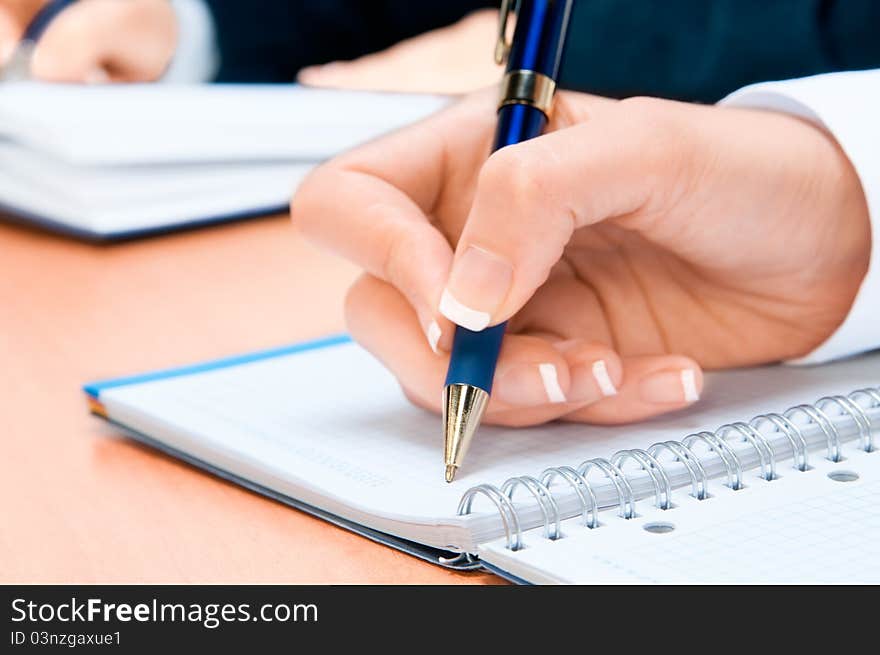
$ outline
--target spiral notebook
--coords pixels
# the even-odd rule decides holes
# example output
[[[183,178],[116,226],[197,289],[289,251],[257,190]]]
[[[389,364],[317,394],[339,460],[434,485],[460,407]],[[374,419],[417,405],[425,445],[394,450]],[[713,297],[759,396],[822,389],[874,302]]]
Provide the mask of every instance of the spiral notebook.
[[[516,430],[484,426],[454,484],[444,483],[439,417],[409,405],[389,372],[344,335],[255,354],[86,385],[91,410],[141,441],[224,478],[379,541],[441,565],[463,569],[487,568],[518,582],[547,583],[640,582],[880,582],[880,456],[874,451],[880,416],[880,353],[816,367],[775,366],[707,374],[704,399],[688,410],[639,424],[617,427],[559,424]]]

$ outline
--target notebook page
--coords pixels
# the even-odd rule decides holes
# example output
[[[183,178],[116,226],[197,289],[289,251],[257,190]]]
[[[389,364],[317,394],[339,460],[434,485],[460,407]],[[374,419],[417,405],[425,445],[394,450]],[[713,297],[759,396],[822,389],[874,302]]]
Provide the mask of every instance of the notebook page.
[[[62,85],[25,82],[4,84],[0,88],[0,136],[75,164],[103,164],[282,160],[319,161],[380,134],[426,117],[450,101],[438,96],[373,93],[310,89],[292,85]]]
[[[714,496],[701,502],[683,494],[677,495],[678,507],[665,511],[639,506],[644,513],[631,521],[608,515],[600,528],[589,529],[573,521],[563,523],[563,538],[549,542],[536,530],[524,535],[525,548],[513,553],[500,540],[479,549],[483,560],[515,576],[536,583],[835,583],[880,583],[880,511],[876,502],[880,495],[880,452],[866,453],[849,448],[846,461],[835,463],[822,459],[812,471],[800,472],[788,468],[780,479],[768,482],[753,478],[745,489],[736,492],[716,484]],[[846,481],[855,472],[859,479]]]
[[[442,441],[439,417],[409,405],[391,375],[367,353],[353,344],[344,344],[185,376],[108,389],[100,395],[112,418],[152,435],[157,419],[169,433],[186,436],[188,448],[200,443],[226,455],[229,461],[246,461],[251,470],[267,472],[279,480],[293,480],[370,513],[418,523],[432,523],[454,515],[462,492],[479,483],[500,484],[511,475],[536,474],[548,466],[577,465],[586,458],[607,456],[622,448],[644,447],[661,440],[678,439],[691,432],[743,419],[765,410],[781,410],[799,402],[814,400],[825,393],[845,391],[874,382],[879,360],[877,355],[821,368],[775,367],[713,375],[707,377],[705,400],[688,411],[636,425],[615,428],[564,424],[517,430],[484,426],[471,448],[466,463],[452,485],[443,482]]]

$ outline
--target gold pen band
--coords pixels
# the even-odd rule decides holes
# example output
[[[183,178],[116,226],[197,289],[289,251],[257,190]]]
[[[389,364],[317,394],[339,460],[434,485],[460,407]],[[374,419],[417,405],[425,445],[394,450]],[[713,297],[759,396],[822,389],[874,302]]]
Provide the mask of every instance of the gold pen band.
[[[544,74],[528,70],[514,70],[506,73],[501,85],[501,92],[498,108],[511,104],[524,104],[533,106],[549,117],[556,85],[554,80]]]

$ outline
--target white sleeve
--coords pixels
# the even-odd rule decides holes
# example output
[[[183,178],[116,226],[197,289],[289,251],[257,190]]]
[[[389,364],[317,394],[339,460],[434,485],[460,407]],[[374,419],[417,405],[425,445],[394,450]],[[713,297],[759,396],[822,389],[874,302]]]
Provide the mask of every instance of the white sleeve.
[[[826,74],[800,79],[756,84],[737,91],[721,101],[722,105],[773,110],[793,114],[823,127],[834,136],[857,172],[865,195],[871,223],[872,245],[869,268],[847,317],[837,330],[822,344],[806,356],[788,363],[818,363],[874,349],[880,347],[880,69]]]
[[[219,52],[216,39],[214,20],[204,0],[170,0],[177,19],[177,49],[169,66],[160,81],[175,83],[200,83],[212,81],[219,67]]]

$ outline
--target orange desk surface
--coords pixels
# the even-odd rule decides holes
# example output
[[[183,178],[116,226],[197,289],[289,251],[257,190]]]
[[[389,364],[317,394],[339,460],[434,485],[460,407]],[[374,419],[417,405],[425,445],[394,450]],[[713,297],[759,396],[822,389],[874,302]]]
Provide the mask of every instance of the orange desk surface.
[[[458,574],[433,566],[241,489],[125,439],[88,413],[81,385],[88,381],[189,363],[298,341],[343,330],[342,301],[346,288],[358,273],[353,267],[307,245],[284,216],[111,245],[92,245],[0,222],[0,520],[0,583],[497,583],[501,579],[487,574]]]

